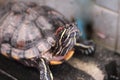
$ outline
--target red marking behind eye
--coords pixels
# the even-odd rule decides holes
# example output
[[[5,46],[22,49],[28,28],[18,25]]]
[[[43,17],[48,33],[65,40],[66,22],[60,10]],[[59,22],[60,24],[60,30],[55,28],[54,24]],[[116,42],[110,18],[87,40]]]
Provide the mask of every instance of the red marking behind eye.
[[[62,31],[64,28],[65,27],[60,27],[56,30],[55,35],[59,35],[57,34]]]

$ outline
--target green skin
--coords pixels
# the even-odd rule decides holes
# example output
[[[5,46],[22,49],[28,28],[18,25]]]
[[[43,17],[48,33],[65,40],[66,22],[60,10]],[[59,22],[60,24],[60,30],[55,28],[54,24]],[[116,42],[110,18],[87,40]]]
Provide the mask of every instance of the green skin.
[[[18,61],[28,66],[35,67],[37,67],[40,73],[40,80],[53,80],[53,77],[51,72],[49,68],[49,61],[51,60],[47,59],[51,54],[54,57],[56,57],[56,60],[60,60],[64,61],[65,60],[59,58],[62,57],[70,50],[74,48],[74,49],[79,51],[84,54],[88,55],[93,53],[95,49],[94,50],[95,46],[94,43],[91,41],[82,41],[80,37],[81,35],[77,27],[74,23],[71,24],[68,20],[64,18],[64,16],[55,10],[49,7],[45,6],[39,6],[34,3],[30,3],[18,2],[19,3],[15,3],[11,9],[8,11],[12,12],[12,17],[15,17],[17,15],[19,19],[17,20],[15,20],[16,22],[18,21],[18,23],[15,23],[13,18],[13,21],[14,25],[22,23],[22,21],[24,22],[25,16],[26,17],[27,17],[26,20],[29,21],[34,21],[31,23],[37,25],[37,28],[35,25],[34,29],[36,28],[37,30],[35,31],[38,31],[38,26],[39,28],[39,32],[40,30],[43,37],[41,38],[44,39],[44,37],[51,37],[55,39],[55,43],[53,45],[52,42],[50,47],[52,47],[48,50],[49,56],[47,53],[47,56],[43,57],[44,56],[36,56],[35,58],[29,59],[24,56],[23,58],[19,58]],[[1,28],[0,30],[0,47],[5,46],[5,48],[9,49],[9,51],[5,49],[8,53],[6,55],[9,57],[13,58],[11,51],[8,47],[12,45],[14,45],[11,47],[16,47],[14,48],[18,49],[16,42],[13,41],[17,40],[16,36],[11,43],[9,40],[11,39],[11,35],[13,32],[9,33],[10,35],[1,35],[2,32],[8,33],[7,32],[6,25],[5,27],[6,31],[5,29],[3,32]],[[20,45],[19,49],[20,48],[22,47],[24,49],[31,48],[32,45],[28,46],[26,44],[27,48]],[[42,16],[46,21],[46,23],[44,23],[45,21],[41,18],[37,20],[35,19],[40,16]],[[31,30],[34,27],[30,25],[29,24],[30,27],[27,25],[23,28],[27,27]],[[14,28],[18,31],[16,31],[16,34],[20,34],[17,32],[20,30],[16,28]],[[4,19],[6,18],[2,17],[5,18],[2,20],[0,20],[0,23],[3,23]],[[9,17],[7,21],[6,19],[6,22],[10,22],[10,21]],[[48,26],[49,24],[52,25],[50,29]],[[32,33],[35,35],[37,35],[37,33]],[[7,45],[3,43],[7,42]],[[9,13],[6,15],[9,16]],[[14,31],[11,29],[10,27],[11,31]],[[30,16],[27,16],[28,14]],[[4,28],[4,26],[1,27]],[[12,26],[13,28],[15,27],[13,26]],[[23,35],[19,36],[22,37],[22,36]],[[41,54],[39,55],[43,54],[39,52]],[[30,29],[31,26],[32,28]],[[39,39],[34,39],[37,40]],[[38,41],[33,41],[36,42]],[[33,44],[35,45],[34,42]],[[20,23],[19,21],[20,19]],[[4,36],[4,38],[2,37]],[[16,52],[15,54],[17,54]],[[20,57],[19,55],[18,57]],[[37,24],[38,23],[40,24]],[[32,44],[32,41],[31,42]],[[46,46],[45,47],[46,49]],[[4,51],[4,48],[3,49]]]

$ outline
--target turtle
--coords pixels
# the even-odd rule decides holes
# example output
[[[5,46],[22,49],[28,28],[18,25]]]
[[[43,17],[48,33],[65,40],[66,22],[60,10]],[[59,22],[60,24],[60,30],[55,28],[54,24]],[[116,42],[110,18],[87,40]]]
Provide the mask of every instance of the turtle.
[[[74,22],[69,21],[65,16],[58,11],[48,6],[44,5],[39,5],[33,2],[14,2],[16,3],[12,3],[12,5],[9,9],[2,17],[0,21],[0,53],[5,56],[12,59],[17,61],[25,65],[30,67],[34,67],[38,69],[40,73],[40,80],[53,80],[52,72],[51,71],[49,67],[49,65],[57,65],[61,64],[66,61],[70,59],[73,55],[75,51],[75,50],[79,50],[81,53],[86,54],[92,54],[95,50],[95,45],[93,41],[89,40],[82,40],[81,37],[82,34],[78,28],[76,23]]]

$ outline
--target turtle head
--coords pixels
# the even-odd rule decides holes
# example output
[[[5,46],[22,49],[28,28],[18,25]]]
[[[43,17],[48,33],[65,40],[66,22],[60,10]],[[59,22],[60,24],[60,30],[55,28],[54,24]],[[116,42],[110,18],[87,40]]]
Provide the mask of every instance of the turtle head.
[[[56,37],[57,37],[56,42],[54,47],[53,52],[55,55],[64,56],[67,52],[73,48],[76,42],[76,39],[79,37],[80,33],[75,23],[71,23],[73,24],[66,24],[65,27],[61,28],[60,27],[61,30],[58,29],[58,31]]]

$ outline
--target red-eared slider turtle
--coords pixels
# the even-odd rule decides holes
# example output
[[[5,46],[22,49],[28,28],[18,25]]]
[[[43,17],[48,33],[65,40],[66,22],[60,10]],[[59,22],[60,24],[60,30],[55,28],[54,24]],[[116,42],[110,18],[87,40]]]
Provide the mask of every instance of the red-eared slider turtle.
[[[49,64],[55,65],[60,64],[64,61],[68,60],[73,54],[75,49],[77,49],[81,51],[82,53],[91,54],[94,50],[94,46],[93,42],[89,41],[81,41],[80,37],[81,35],[78,28],[77,28],[76,24],[72,23],[70,23],[66,18],[65,20],[64,16],[55,10],[49,7],[45,6],[39,6],[34,3],[28,3],[20,2],[18,3],[14,3],[13,5],[7,13],[3,16],[1,21],[0,22],[1,23],[0,28],[0,48],[1,54],[2,54],[7,57],[10,58],[14,59],[28,66],[38,68],[38,69],[40,73],[40,80],[53,80],[52,74],[49,68]]]

